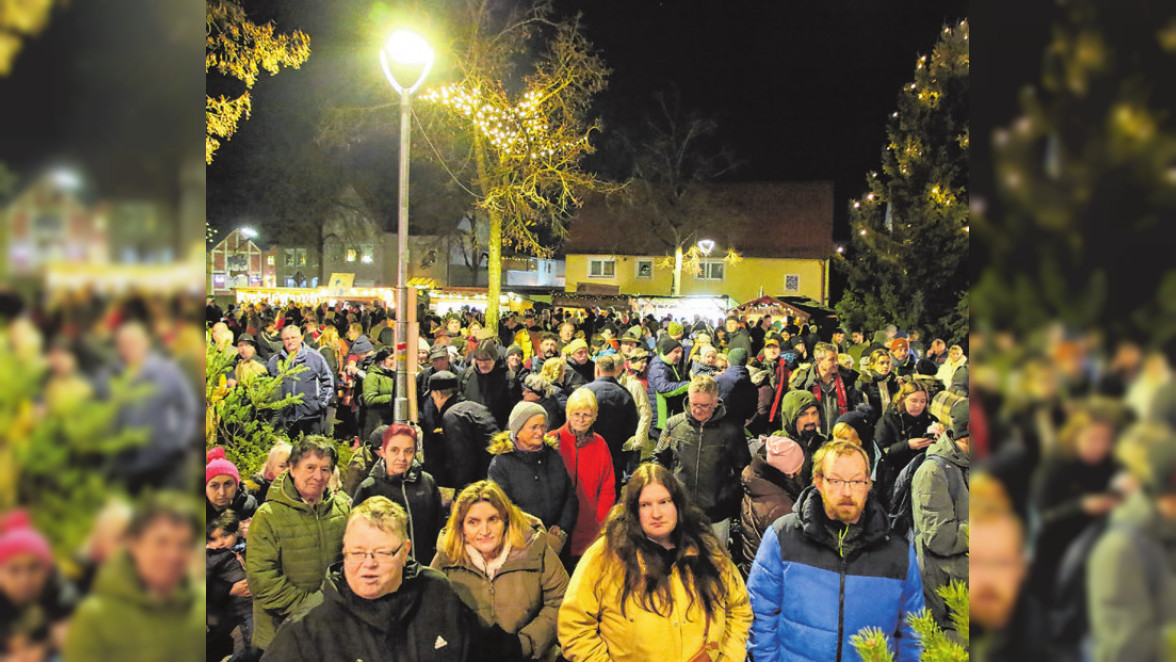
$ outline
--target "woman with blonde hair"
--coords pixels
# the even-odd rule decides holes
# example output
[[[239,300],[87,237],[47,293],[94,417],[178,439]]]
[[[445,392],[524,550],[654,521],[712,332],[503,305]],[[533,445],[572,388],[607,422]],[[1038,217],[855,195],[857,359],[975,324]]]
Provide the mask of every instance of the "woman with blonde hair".
[[[592,430],[598,415],[598,406],[595,394],[586,388],[580,388],[573,392],[568,401],[566,410],[567,422],[551,434],[556,438],[559,451],[572,482],[578,502],[578,516],[572,533],[570,554],[573,565],[597,536],[608,512],[614,504],[617,496],[615,469],[609,447],[603,437]]]
[[[860,374],[857,385],[859,392],[863,394],[866,400],[873,410],[875,419],[880,419],[890,407],[894,395],[899,389],[897,376],[892,369],[893,360],[889,352],[884,349],[877,349],[870,354],[864,371]]]
[[[640,465],[605,521],[604,534],[589,547],[573,575],[559,613],[559,637],[564,657],[572,662],[593,660],[683,662],[706,659],[744,660],[752,612],[745,583],[715,535],[707,519],[671,471],[652,462]]]
[[[438,539],[438,550],[430,566],[444,573],[463,602],[476,614],[481,631],[471,649],[481,651],[482,658],[509,662],[525,660],[554,660],[558,654],[556,635],[558,611],[567,587],[568,576],[538,519],[527,514],[512,502],[500,486],[493,481],[483,480],[465,487],[455,498],[450,516]]]
[[[253,475],[250,483],[247,483],[247,487],[257,500],[259,506],[267,500],[268,491],[274,480],[287,469],[292,447],[290,443],[278,438],[268,452],[266,461],[261,470]]]
[[[561,391],[566,396],[570,395],[563,382],[566,369],[566,359],[562,356],[558,356],[544,361],[541,370],[539,374],[547,379],[553,386]]]

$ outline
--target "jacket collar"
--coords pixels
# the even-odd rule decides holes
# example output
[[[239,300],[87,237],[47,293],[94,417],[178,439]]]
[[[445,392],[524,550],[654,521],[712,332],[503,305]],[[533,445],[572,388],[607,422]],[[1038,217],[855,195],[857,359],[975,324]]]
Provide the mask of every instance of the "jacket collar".
[[[408,471],[402,476],[392,477],[388,476],[385,460],[381,457],[376,462],[368,475],[376,479],[396,484],[401,482],[414,483],[419,480],[422,468],[418,461],[414,459]]]
[[[342,561],[331,565],[322,585],[324,602],[332,602],[367,626],[385,633],[409,620],[417,609],[422,597],[422,587],[418,579],[421,572],[421,566],[410,558],[404,567],[401,585],[394,593],[372,600],[359,597],[352,592],[346,581]]]
[[[810,485],[803,490],[798,497],[794,509],[799,516],[804,534],[815,542],[836,551],[838,550],[838,541],[831,535],[827,523],[831,521],[826,514],[821,496],[815,485]],[[860,527],[860,543],[855,550],[854,554],[881,541],[889,539],[890,531],[889,520],[885,511],[872,492],[867,497],[865,508],[859,521],[850,527]]]

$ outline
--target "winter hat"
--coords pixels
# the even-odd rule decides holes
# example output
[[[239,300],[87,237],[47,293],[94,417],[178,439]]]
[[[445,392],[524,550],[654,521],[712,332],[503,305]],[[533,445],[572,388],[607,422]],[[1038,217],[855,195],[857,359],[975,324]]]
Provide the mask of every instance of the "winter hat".
[[[520,401],[512,410],[508,420],[508,426],[510,433],[512,439],[517,437],[518,433],[527,421],[536,416],[543,416],[546,421],[547,413],[545,408],[538,404],[524,401]]]
[[[640,342],[642,335],[642,330],[640,326],[631,326],[624,334],[621,338],[621,342],[631,341],[632,342]]]
[[[748,359],[746,350],[742,348],[736,348],[729,351],[727,355],[728,364],[743,367],[741,366],[746,366]]]
[[[925,357],[918,360],[916,364],[916,372],[921,375],[928,376],[934,376],[937,374],[938,368],[934,360]]]
[[[524,353],[522,349],[517,343],[512,343],[507,349],[504,356],[508,358],[512,355],[524,356]]]
[[[430,352],[430,346],[428,342],[423,338],[418,338],[418,351]]]
[[[225,450],[221,447],[217,446],[210,449],[207,454],[206,475],[206,484],[211,481],[214,477],[221,475],[227,475],[233,478],[235,483],[240,484],[240,479],[239,472],[236,466],[226,458]]]
[[[797,473],[803,465],[805,457],[803,449],[792,439],[782,436],[773,436],[767,438],[765,442],[766,458],[768,464],[785,474],[792,475]]]
[[[873,409],[868,405],[859,405],[858,407],[845,413],[837,418],[836,423],[845,423],[852,427],[857,433],[859,438],[864,445],[873,443],[874,432]]]
[[[245,333],[240,336],[237,340],[237,345],[243,342],[247,342],[251,344],[256,348],[259,347],[255,337],[251,334]]]
[[[667,331],[670,336],[679,336],[683,334],[684,330],[682,324],[676,321],[671,321],[667,328]]]
[[[457,388],[458,382],[456,375],[453,372],[446,370],[435,373],[429,377],[428,384],[429,391],[438,391]]]
[[[940,421],[953,439],[960,439],[969,435],[969,424],[970,414],[968,397],[953,389],[948,389],[938,393],[933,397],[929,406],[930,414]]]
[[[765,338],[764,342],[764,346],[770,345],[774,345],[780,347],[781,343],[781,339],[775,334],[770,334]]]
[[[366,440],[366,444],[369,449],[373,451],[381,449],[383,445],[383,434],[390,426],[386,424],[377,427],[369,434]]]
[[[646,360],[649,356],[649,352],[645,348],[638,346],[629,354],[628,360],[631,361]]]
[[[46,564],[52,564],[52,553],[48,542],[44,536],[32,527],[32,522],[26,510],[15,510],[0,518],[0,565],[4,565],[10,560],[21,554],[32,554]]]
[[[373,351],[374,347],[370,339],[368,339],[366,335],[360,335],[353,343],[350,349],[350,354],[361,355]]]
[[[682,347],[681,343],[667,335],[665,335],[657,341],[657,345],[656,346],[658,354],[664,356],[677,349]]]
[[[432,361],[432,360],[440,358],[448,358],[449,353],[446,345],[438,344],[432,348],[428,356],[428,360]]]
[[[565,346],[563,351],[565,355],[570,355],[581,349],[587,349],[588,347],[587,343],[582,338],[576,338],[570,342]]]
[[[897,350],[900,346],[904,349],[909,350],[909,341],[904,338],[896,338],[891,342],[890,348],[891,352]]]

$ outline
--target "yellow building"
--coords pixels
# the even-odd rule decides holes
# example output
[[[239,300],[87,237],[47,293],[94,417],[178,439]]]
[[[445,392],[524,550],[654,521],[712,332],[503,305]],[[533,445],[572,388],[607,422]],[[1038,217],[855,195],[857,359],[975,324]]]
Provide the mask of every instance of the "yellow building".
[[[703,259],[698,271],[683,267],[679,296],[724,295],[743,303],[761,296],[806,296],[825,305],[828,301],[829,262],[833,254],[833,182],[763,182],[707,185],[683,201],[701,217],[677,222],[678,228],[689,230],[682,239],[686,249],[705,238],[715,243],[709,257]],[[672,230],[645,207],[630,205],[614,196],[590,198],[574,219],[566,245],[566,292],[610,292],[626,295],[671,296],[674,275]],[[733,262],[722,259],[732,248],[743,259]]]

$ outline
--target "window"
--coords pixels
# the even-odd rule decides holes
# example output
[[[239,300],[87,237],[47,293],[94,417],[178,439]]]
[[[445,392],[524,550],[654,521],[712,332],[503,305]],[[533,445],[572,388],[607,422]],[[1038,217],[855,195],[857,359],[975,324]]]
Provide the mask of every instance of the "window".
[[[364,244],[361,246],[362,256],[361,261],[365,264],[370,264],[373,262],[374,246],[371,244]]]
[[[299,248],[297,251],[298,264],[301,266],[305,266],[307,263],[307,249],[303,248]]]
[[[651,279],[653,270],[653,260],[649,259],[638,259],[636,262],[636,278],[643,279]]]
[[[588,273],[589,277],[598,278],[615,278],[615,259],[590,259]]]
[[[223,274],[214,274],[212,278],[214,289],[225,289],[226,285],[226,276]]]
[[[725,263],[720,260],[716,261],[703,261],[701,264],[701,272],[697,279],[701,280],[723,280]]]
[[[787,292],[799,292],[799,275],[795,274],[787,274],[784,279],[784,290]]]
[[[356,249],[347,249],[346,254],[346,262],[356,262]]]
[[[271,255],[269,255],[266,259],[268,267],[269,266],[274,266],[275,264],[275,256]]]
[[[290,267],[294,267],[296,263],[296,258],[295,249],[287,248],[285,251],[285,266]]]

